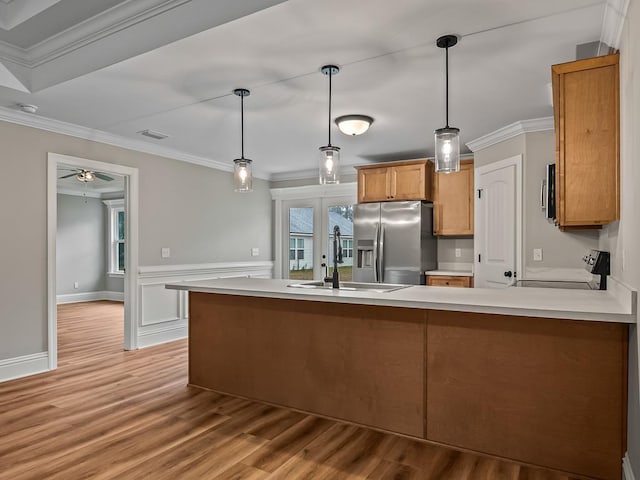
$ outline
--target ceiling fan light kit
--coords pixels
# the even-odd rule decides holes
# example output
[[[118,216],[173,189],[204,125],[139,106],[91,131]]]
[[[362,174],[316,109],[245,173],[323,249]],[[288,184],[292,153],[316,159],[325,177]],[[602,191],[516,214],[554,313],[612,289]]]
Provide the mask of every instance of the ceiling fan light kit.
[[[449,126],[449,72],[448,49],[454,46],[458,43],[458,37],[455,35],[445,35],[437,39],[436,43],[437,47],[445,49],[446,69],[446,126],[435,130],[435,169],[436,173],[451,173],[458,172],[460,168],[459,134],[461,132],[458,128]]]
[[[374,121],[372,117],[364,115],[346,115],[335,118],[335,122],[341,132],[347,135],[354,136],[360,135],[366,132]]]
[[[251,92],[247,89],[242,88],[238,88],[233,91],[233,93],[241,98],[241,157],[234,160],[234,191],[244,193],[252,192],[252,160],[244,158],[244,97],[249,96]]]
[[[326,65],[321,68],[321,72],[329,77],[329,105],[328,128],[328,144],[319,148],[319,184],[339,184],[340,148],[331,144],[331,111],[332,89],[332,76],[337,74],[340,70],[338,66],[332,65]]]

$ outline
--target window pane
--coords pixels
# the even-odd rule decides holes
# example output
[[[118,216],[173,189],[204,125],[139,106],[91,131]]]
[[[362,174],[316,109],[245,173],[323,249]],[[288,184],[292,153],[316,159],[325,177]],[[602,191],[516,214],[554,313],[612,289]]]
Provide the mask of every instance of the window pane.
[[[118,256],[118,271],[124,271],[125,267],[125,247],[124,242],[121,242],[117,244]]]
[[[314,211],[313,207],[289,208],[289,243],[290,247],[289,264],[289,279],[313,280],[313,237],[314,233],[313,229]]]
[[[125,222],[124,211],[118,211],[117,214],[117,235],[118,235],[117,239],[120,240],[124,240],[125,238]]]
[[[353,249],[353,205],[338,205],[328,207],[328,223],[329,233],[328,238],[329,244],[327,250],[329,253],[329,265],[333,265],[333,232],[336,225],[340,228],[343,262],[338,268],[341,281],[352,281]]]

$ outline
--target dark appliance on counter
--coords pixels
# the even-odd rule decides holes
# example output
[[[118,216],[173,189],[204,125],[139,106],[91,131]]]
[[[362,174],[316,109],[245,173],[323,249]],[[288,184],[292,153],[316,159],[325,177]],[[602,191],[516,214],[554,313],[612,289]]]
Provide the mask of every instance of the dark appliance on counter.
[[[591,274],[600,276],[599,286],[599,290],[607,290],[607,276],[610,275],[610,252],[595,250],[591,250],[589,254],[586,255],[582,258],[585,263],[585,267]]]
[[[424,271],[437,269],[437,239],[433,235],[433,204],[419,201],[392,201],[394,202],[365,203],[354,205],[354,246],[353,279],[357,282],[407,284],[424,284]]]

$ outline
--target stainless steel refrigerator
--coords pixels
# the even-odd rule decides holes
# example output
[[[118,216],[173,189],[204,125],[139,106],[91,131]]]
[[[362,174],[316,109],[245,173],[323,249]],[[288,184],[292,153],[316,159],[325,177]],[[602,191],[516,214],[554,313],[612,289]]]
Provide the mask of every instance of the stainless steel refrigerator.
[[[355,256],[353,270],[353,279],[358,282],[379,283],[420,284],[424,277],[423,272],[437,268],[437,241],[433,234],[433,204],[417,201],[368,203],[354,205],[354,238]]]

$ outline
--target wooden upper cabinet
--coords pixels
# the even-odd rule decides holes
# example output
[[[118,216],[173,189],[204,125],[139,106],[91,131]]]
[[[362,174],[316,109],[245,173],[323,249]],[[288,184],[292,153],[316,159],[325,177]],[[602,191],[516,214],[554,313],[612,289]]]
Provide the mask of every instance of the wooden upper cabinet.
[[[356,167],[358,171],[358,203],[388,201],[413,200],[432,201],[432,188],[433,164],[425,159],[415,160]]]
[[[619,55],[615,54],[556,65],[552,67],[556,140],[556,215],[560,228],[584,227],[596,227],[619,220]]]
[[[434,174],[434,234],[443,236],[450,235],[474,235],[474,164],[472,159],[461,161],[460,172],[446,174],[442,173]]]

